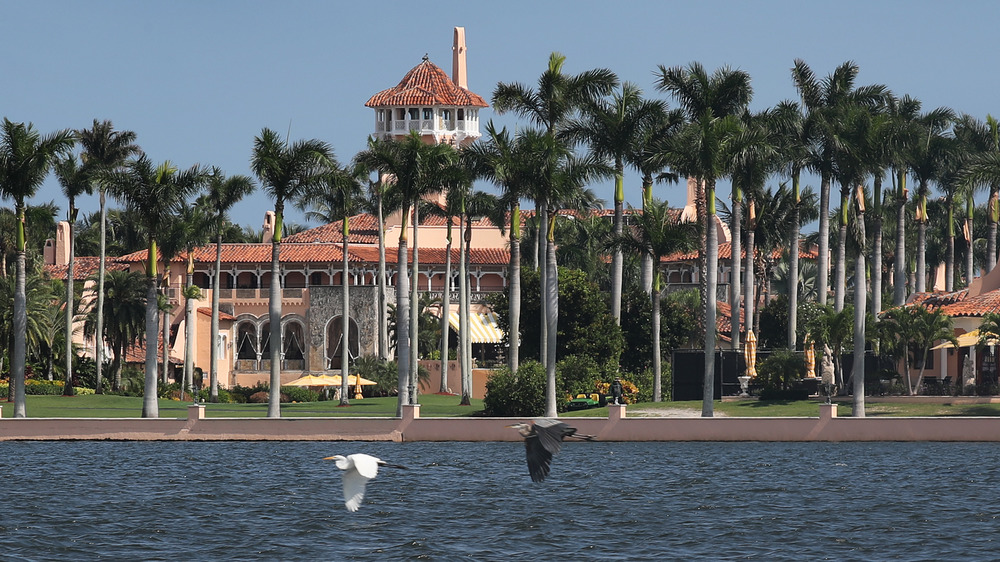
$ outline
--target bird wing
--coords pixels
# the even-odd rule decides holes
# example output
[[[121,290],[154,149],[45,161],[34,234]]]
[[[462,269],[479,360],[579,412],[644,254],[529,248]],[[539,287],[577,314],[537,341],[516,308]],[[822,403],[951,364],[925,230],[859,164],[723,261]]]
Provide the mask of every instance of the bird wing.
[[[344,470],[342,475],[345,505],[349,511],[354,512],[358,510],[363,499],[368,478],[362,475],[355,469]]]
[[[545,419],[535,421],[534,429],[541,446],[552,455],[558,453],[561,449],[562,441],[565,435],[570,435],[575,432],[575,429],[571,428],[565,423],[553,420]]]
[[[382,461],[376,457],[364,454],[354,454],[350,456],[358,473],[367,479],[372,479],[376,477],[379,465]]]
[[[541,482],[547,477],[550,471],[550,466],[552,458],[552,454],[547,448],[543,446],[538,436],[530,436],[525,439],[526,457],[530,476],[533,482]]]

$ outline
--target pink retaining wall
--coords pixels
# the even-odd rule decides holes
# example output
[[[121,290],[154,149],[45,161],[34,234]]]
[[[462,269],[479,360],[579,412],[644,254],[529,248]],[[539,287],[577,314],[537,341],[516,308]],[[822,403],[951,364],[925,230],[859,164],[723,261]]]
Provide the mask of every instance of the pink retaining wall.
[[[187,419],[162,418],[156,419],[7,418],[0,421],[0,441],[17,440],[276,440],[441,441],[518,441],[522,437],[506,425],[521,420],[506,418],[419,418],[419,407],[407,407],[402,418],[204,418],[204,409],[192,405]],[[821,406],[820,417],[814,418],[626,418],[624,407],[612,409],[610,418],[565,418],[579,433],[591,434],[604,441],[1000,441],[1000,417],[902,418],[839,418],[831,406]]]

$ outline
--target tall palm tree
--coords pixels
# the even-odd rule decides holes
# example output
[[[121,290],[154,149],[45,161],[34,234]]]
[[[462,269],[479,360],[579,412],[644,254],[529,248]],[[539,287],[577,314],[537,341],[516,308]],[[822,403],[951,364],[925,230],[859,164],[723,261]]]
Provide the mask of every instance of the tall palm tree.
[[[69,203],[67,214],[69,230],[69,259],[67,271],[65,323],[66,345],[65,351],[66,371],[66,383],[63,390],[64,395],[70,396],[74,394],[72,382],[73,360],[74,355],[72,347],[73,319],[76,312],[74,297],[75,283],[74,279],[75,269],[75,225],[79,209],[75,206],[77,197],[92,191],[89,179],[74,155],[69,155],[56,161],[54,168],[55,174]]]
[[[319,140],[301,140],[290,144],[271,129],[265,128],[254,140],[254,146],[251,158],[251,168],[262,188],[275,202],[275,222],[272,237],[271,281],[269,295],[270,340],[272,347],[270,366],[268,417],[280,417],[281,294],[281,285],[279,260],[284,216],[285,201],[293,201],[321,181],[324,167],[333,157],[332,151],[328,144]]]
[[[228,220],[228,212],[238,202],[253,192],[255,186],[250,177],[243,175],[236,175],[227,178],[223,171],[217,167],[213,167],[207,175],[207,190],[204,203],[212,218],[210,231],[216,239],[216,252],[213,272],[210,335],[211,339],[210,352],[210,400],[213,404],[218,401],[219,322],[219,312],[221,280],[221,262],[223,231]]]
[[[341,244],[342,262],[341,283],[342,287],[341,330],[341,375],[340,406],[349,406],[350,324],[350,309],[349,288],[350,282],[349,257],[350,218],[358,213],[363,204],[363,187],[362,183],[368,174],[366,168],[360,165],[341,167],[332,163],[318,185],[304,192],[297,203],[300,208],[307,209],[306,218],[312,220],[318,219],[325,222],[341,221]]]
[[[694,179],[705,188],[704,247],[704,302],[705,354],[704,391],[702,415],[710,418],[713,414],[717,301],[718,265],[718,247],[715,206],[716,202],[715,187],[717,179],[723,176],[730,167],[728,159],[737,140],[741,127],[738,116],[744,112],[752,96],[749,73],[722,66],[710,75],[700,63],[692,63],[687,67],[659,67],[657,87],[672,94],[684,112],[689,122],[671,143],[670,156],[676,171]]]
[[[115,131],[110,120],[99,121],[94,119],[92,128],[77,131],[82,150],[81,157],[85,170],[93,177],[99,190],[100,210],[100,243],[97,288],[97,333],[102,333],[103,310],[105,298],[104,285],[106,266],[106,227],[107,221],[106,190],[101,178],[104,173],[121,168],[128,158],[140,154],[141,150],[135,143],[136,133],[127,130]],[[103,347],[100,341],[95,348],[96,377],[97,381],[96,393],[102,392]]]
[[[391,175],[390,200],[399,201],[402,219],[397,258],[396,303],[396,320],[398,383],[397,415],[401,415],[402,406],[410,404],[416,388],[416,373],[411,370],[411,353],[417,354],[410,328],[410,309],[419,305],[416,301],[411,304],[409,280],[407,269],[410,221],[412,209],[424,195],[438,191],[451,181],[443,172],[452,165],[457,156],[455,149],[448,145],[425,144],[416,132],[400,140],[390,139],[370,140],[368,149],[356,155],[357,160],[370,169],[377,170],[385,177]]]
[[[820,80],[803,60],[796,58],[792,71],[792,78],[806,112],[807,126],[816,134],[810,168],[821,175],[818,267],[819,271],[819,296],[821,305],[826,303],[829,278],[829,207],[831,184],[833,176],[833,161],[839,123],[839,115],[847,105],[871,106],[880,102],[886,91],[885,86],[875,85],[854,88],[859,68],[852,60],[844,62],[825,78]]]
[[[105,172],[104,183],[109,192],[135,213],[146,233],[148,247],[146,269],[145,364],[145,381],[142,418],[158,418],[157,381],[158,288],[158,243],[172,217],[178,213],[185,197],[196,192],[204,175],[196,165],[181,173],[169,160],[155,166],[147,156],[143,155],[129,162],[125,170]]]
[[[543,127],[548,136],[553,137],[560,135],[571,117],[582,105],[610,93],[618,85],[618,78],[611,70],[600,68],[587,71],[575,75],[565,74],[561,71],[567,57],[554,51],[550,55],[547,68],[539,77],[535,91],[519,83],[498,83],[492,95],[493,108],[499,114],[514,112]],[[537,220],[535,267],[539,266],[539,253],[546,254],[546,232],[548,232],[546,202],[535,198],[535,216]],[[547,356],[547,327],[543,320],[540,341],[541,359],[544,364]],[[544,295],[547,280],[547,272],[543,266],[540,270],[540,284]],[[542,304],[542,316],[546,315],[544,298]]]
[[[906,184],[908,167],[907,162],[907,155],[915,142],[919,142],[919,128],[916,121],[920,114],[921,102],[907,95],[898,98],[890,94],[885,97],[885,110],[889,119],[888,150],[894,182],[893,203],[896,215],[896,232],[893,269],[893,306],[900,306],[905,302],[907,294],[906,242],[905,238],[906,222],[906,206],[908,195]]]
[[[582,118],[570,123],[566,131],[568,138],[583,140],[594,154],[612,162],[615,172],[614,211],[614,236],[622,236],[624,224],[624,177],[626,164],[637,150],[637,146],[644,138],[644,133],[656,119],[666,113],[666,105],[663,101],[643,99],[641,89],[633,83],[625,82],[619,92],[614,92],[610,99],[598,98],[585,102],[581,108]],[[620,324],[623,271],[623,255],[621,249],[615,249],[612,258],[611,287],[611,311],[616,323]]]
[[[651,293],[652,317],[653,373],[653,402],[662,401],[661,384],[661,369],[660,334],[661,330],[660,303],[662,290],[661,283],[662,275],[659,265],[662,257],[677,252],[687,252],[693,250],[697,243],[697,231],[699,227],[697,223],[682,222],[674,216],[666,201],[661,202],[654,199],[646,204],[642,214],[631,213],[636,220],[635,224],[616,239],[616,245],[650,257],[655,265],[653,269],[653,289]]]
[[[14,330],[13,347],[11,351],[11,378],[15,403],[14,417],[26,417],[24,387],[27,319],[26,310],[26,265],[25,261],[26,235],[25,200],[33,196],[44,181],[57,157],[70,149],[76,140],[69,130],[60,131],[44,136],[37,132],[32,124],[16,123],[4,118],[0,135],[0,197],[13,199],[16,219],[15,230],[16,274],[15,282],[13,326]]]
[[[989,188],[989,197],[987,207],[988,230],[986,256],[986,265],[987,271],[991,271],[996,265],[997,259],[997,243],[996,245],[998,215],[1000,211],[1000,201],[998,201],[998,190],[1000,190],[1000,122],[991,116],[987,116],[987,124],[984,128],[987,136],[986,146],[982,150],[978,150],[966,167],[963,180],[979,188],[985,186]],[[956,135],[960,131],[956,127]]]
[[[911,145],[906,157],[907,163],[917,185],[915,218],[917,225],[915,292],[925,292],[927,273],[925,262],[927,246],[927,200],[930,193],[930,184],[937,181],[944,171],[950,146],[948,130],[955,117],[953,110],[946,108],[939,108],[933,111],[921,114],[918,120],[920,127],[920,139]]]
[[[910,396],[916,395],[920,388],[928,361],[926,360],[932,346],[940,340],[947,340],[957,347],[958,343],[954,333],[952,318],[942,312],[940,308],[931,310],[921,305],[890,308],[884,315],[886,322],[882,333],[883,339],[903,357],[904,365],[904,375]],[[915,363],[920,363],[920,371],[915,381],[910,378],[910,366]]]
[[[194,303],[202,295],[199,289],[194,283],[194,256],[197,248],[208,243],[214,219],[207,197],[203,195],[191,203],[184,202],[179,210],[175,227],[183,248],[186,264],[185,284],[182,292],[185,302],[185,323],[184,365],[182,391],[182,398],[185,389],[194,394],[194,357],[192,347],[194,335]],[[203,181],[207,181],[209,174],[203,172]],[[210,338],[210,345],[214,346],[215,338]]]

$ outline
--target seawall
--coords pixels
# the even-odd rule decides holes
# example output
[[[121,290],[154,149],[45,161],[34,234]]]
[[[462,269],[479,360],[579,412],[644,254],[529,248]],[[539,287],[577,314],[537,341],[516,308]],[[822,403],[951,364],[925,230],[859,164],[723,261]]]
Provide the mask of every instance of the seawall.
[[[519,420],[510,418],[420,418],[418,406],[405,406],[402,418],[205,418],[204,406],[191,405],[186,419],[95,418],[9,418],[0,420],[0,441],[29,440],[127,440],[264,441],[268,440],[335,441],[520,441],[520,434],[505,426]],[[579,433],[595,435],[601,441],[813,441],[843,442],[854,441],[1000,441],[1000,417],[838,418],[836,405],[820,405],[819,417],[771,418],[627,418],[626,406],[610,406],[609,418],[565,418]]]

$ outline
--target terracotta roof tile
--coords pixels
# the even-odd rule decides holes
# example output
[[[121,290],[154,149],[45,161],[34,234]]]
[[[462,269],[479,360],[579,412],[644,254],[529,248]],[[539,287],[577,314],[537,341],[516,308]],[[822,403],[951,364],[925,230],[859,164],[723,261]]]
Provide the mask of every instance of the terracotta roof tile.
[[[349,244],[378,244],[378,218],[369,214],[361,214],[349,218]],[[282,240],[286,243],[319,242],[329,242],[342,243],[342,221],[337,221],[288,236]]]
[[[74,258],[74,280],[81,281],[97,275],[99,267],[100,257],[82,257]],[[68,265],[45,265],[44,270],[51,278],[64,280],[68,272]],[[106,257],[105,264],[106,271],[121,270],[128,270],[129,266],[119,258],[115,257]]]
[[[219,320],[226,320],[230,321],[235,320],[237,318],[225,312],[220,310],[219,313]],[[198,313],[211,317],[211,308],[207,307],[200,307],[197,309]]]
[[[979,317],[991,312],[1000,313],[1000,290],[983,293],[969,298],[967,288],[959,291],[949,293],[943,292],[936,292],[920,293],[913,296],[908,305],[921,304],[931,309],[939,309],[950,317]]]
[[[696,250],[691,252],[674,254],[664,257],[661,261],[665,262],[688,261],[692,261],[698,259],[698,251]],[[724,242],[719,244],[718,256],[720,260],[727,260],[731,259],[732,249],[730,242]],[[800,248],[799,255],[800,259],[816,259],[818,255],[817,250],[810,248]],[[780,258],[782,250],[775,250],[773,254],[773,258]],[[746,248],[743,248],[741,255],[745,260],[746,254]]]
[[[489,107],[482,97],[453,83],[446,73],[439,67],[426,59],[409,71],[397,86],[377,93],[365,103],[365,107],[416,106],[432,106],[437,105]]]

